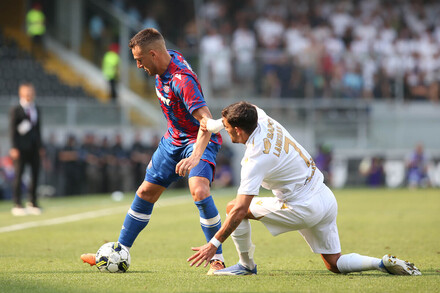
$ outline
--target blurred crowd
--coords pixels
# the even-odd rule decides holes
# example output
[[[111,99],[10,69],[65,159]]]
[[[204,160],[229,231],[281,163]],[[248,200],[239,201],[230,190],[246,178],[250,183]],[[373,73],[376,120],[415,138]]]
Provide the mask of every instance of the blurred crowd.
[[[206,28],[200,43],[201,51],[212,75],[213,89],[227,90],[233,82],[247,89],[255,89],[257,94],[267,97],[308,97],[372,98],[388,98],[399,97],[411,100],[424,100],[439,101],[440,65],[440,1],[380,1],[376,0],[350,1],[289,1],[277,0],[231,1],[210,0],[204,2],[202,27]]]
[[[60,196],[86,194],[111,193],[115,191],[133,192],[144,179],[146,166],[156,148],[160,138],[156,135],[150,144],[143,143],[141,136],[137,134],[129,147],[124,146],[121,135],[117,134],[111,139],[105,136],[99,137],[91,133],[83,135],[81,143],[75,135],[69,135],[63,145],[57,144],[53,134],[45,144],[40,176],[39,191],[39,196]],[[410,188],[427,187],[431,186],[428,176],[428,166],[430,159],[423,149],[423,145],[419,144],[414,149],[404,160],[405,177],[402,184]],[[362,159],[360,163],[357,183],[369,187],[386,187],[385,159],[379,155]],[[217,157],[217,163],[213,188],[221,188],[235,185],[233,167],[234,153],[227,144],[223,144],[222,148]],[[14,170],[12,159],[8,156],[3,156],[0,161],[0,199],[11,199]],[[323,144],[318,147],[314,157],[317,167],[323,172],[326,184],[332,185],[333,174],[332,166],[333,154],[332,149],[329,145]],[[179,180],[170,187],[177,188],[186,187],[187,180]],[[23,191],[28,188],[29,177],[23,180]]]
[[[55,135],[50,135],[44,146],[44,154],[42,158],[38,194],[49,196],[58,196],[87,194],[110,193],[115,191],[132,192],[137,188],[144,179],[146,167],[160,140],[160,136],[154,136],[150,143],[145,143],[140,133],[136,134],[131,145],[127,146],[124,142],[121,135],[117,134],[111,138],[104,136],[98,136],[92,133],[87,133],[82,138],[74,135],[67,135],[64,145],[59,145]],[[231,161],[233,153],[225,144],[218,155],[214,187],[227,187],[233,184]],[[13,179],[15,175],[12,159],[8,156],[3,156],[0,161],[0,199],[11,199]],[[25,176],[23,183],[23,190],[27,190],[29,179]],[[182,187],[187,181],[181,180],[171,187]]]
[[[333,97],[351,99],[363,98],[370,99],[396,98],[409,101],[417,100],[438,102],[439,98],[440,68],[440,21],[437,16],[440,12],[440,2],[433,0],[412,1],[408,0],[389,1],[369,0],[338,0],[334,1],[316,0],[311,1],[267,0],[250,0],[242,1],[224,0],[188,1],[176,0],[172,9],[162,1],[108,0],[109,4],[125,12],[130,22],[144,27],[156,27],[190,59],[192,55],[201,57],[201,65],[191,60],[199,75],[209,76],[208,88],[214,96],[222,96],[298,98],[310,97],[317,98]],[[100,40],[104,30],[104,19],[98,15],[91,15],[89,25],[89,32],[93,39]],[[97,41],[95,49],[103,42]]]
[[[155,137],[152,144],[148,145],[142,142],[138,134],[129,148],[124,147],[121,136],[117,133],[112,140],[105,136],[100,138],[91,133],[86,133],[80,142],[76,135],[69,135],[63,146],[57,143],[55,135],[51,135],[44,145],[44,153],[41,166],[40,186],[48,189],[39,192],[50,196],[59,195],[71,195],[101,193],[106,193],[116,191],[132,191],[143,181],[146,166],[159,140]],[[3,198],[8,198],[8,180],[3,180]],[[10,179],[13,175],[13,167],[9,171],[6,179]],[[26,182],[22,188],[26,189]],[[8,169],[3,166],[3,170]]]
[[[395,187],[406,186],[411,189],[432,187],[436,185],[435,178],[430,178],[429,173],[429,165],[435,164],[435,160],[424,150],[424,145],[420,143],[415,146],[413,150],[400,159],[389,159],[388,162],[393,162],[398,164],[389,164],[389,169],[386,168],[387,158],[381,155],[367,156],[361,159],[353,159],[347,163],[347,175],[346,185],[360,186],[364,186],[372,188],[385,187]],[[317,167],[321,170],[324,175],[325,183],[332,187],[334,183],[332,163],[333,157],[332,150],[329,145],[323,144],[318,146],[318,150],[314,157]],[[351,168],[354,163],[354,169]],[[387,180],[387,177],[392,178]]]

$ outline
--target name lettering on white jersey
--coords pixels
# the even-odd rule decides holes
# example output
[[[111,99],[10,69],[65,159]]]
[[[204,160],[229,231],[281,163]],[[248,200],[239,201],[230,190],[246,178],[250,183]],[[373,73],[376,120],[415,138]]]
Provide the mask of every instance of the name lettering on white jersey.
[[[161,99],[162,102],[168,106],[169,106],[170,102],[170,99],[164,97],[156,87],[156,92],[157,96]]]
[[[272,140],[274,137],[275,130],[276,130],[276,138],[274,150],[272,153],[279,158],[281,154],[284,135],[282,130],[280,126],[278,125],[277,124],[275,129],[274,123],[271,119],[268,119],[268,122],[267,127],[268,131],[266,137],[263,141],[264,141],[264,149],[263,153],[268,155],[270,151],[272,146]]]
[[[280,157],[281,152],[282,148],[283,138],[284,137],[283,132],[280,126],[277,125],[276,129],[277,133],[276,138],[275,151],[272,153],[278,157]]]

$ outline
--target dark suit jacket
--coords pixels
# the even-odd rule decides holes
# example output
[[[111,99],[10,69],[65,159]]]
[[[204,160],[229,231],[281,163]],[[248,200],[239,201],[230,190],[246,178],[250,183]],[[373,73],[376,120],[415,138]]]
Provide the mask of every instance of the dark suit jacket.
[[[37,114],[37,121],[26,134],[22,135],[18,132],[18,127],[24,120],[28,120],[30,123],[30,118],[26,114],[22,106],[18,105],[11,109],[10,116],[10,129],[11,147],[16,148],[21,152],[29,152],[33,151],[38,152],[42,146],[40,128],[40,109],[36,106]]]

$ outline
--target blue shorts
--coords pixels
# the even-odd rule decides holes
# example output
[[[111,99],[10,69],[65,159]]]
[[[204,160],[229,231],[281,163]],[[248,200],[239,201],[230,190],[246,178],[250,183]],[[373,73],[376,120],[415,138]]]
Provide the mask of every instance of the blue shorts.
[[[151,183],[163,186],[167,188],[170,184],[176,181],[181,177],[175,171],[176,166],[182,159],[187,158],[192,154],[194,144],[190,144],[183,146],[176,146],[172,144],[170,140],[162,137],[162,138],[157,149],[154,153],[150,162],[146,170],[145,180]],[[198,165],[190,171],[189,178],[194,176],[205,177],[211,182],[212,182],[214,172],[216,156],[221,147],[220,145],[210,142],[209,142]]]

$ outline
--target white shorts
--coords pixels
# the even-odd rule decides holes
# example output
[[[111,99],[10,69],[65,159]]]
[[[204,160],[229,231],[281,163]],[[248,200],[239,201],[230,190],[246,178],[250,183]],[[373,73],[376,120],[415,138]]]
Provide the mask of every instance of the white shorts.
[[[332,191],[324,184],[322,188],[314,192],[308,200],[299,202],[285,202],[280,200],[276,197],[254,197],[249,208],[251,213],[262,222],[273,236],[290,231],[298,231],[304,238],[314,253],[325,254],[333,254],[341,252],[341,248],[336,221],[337,213],[337,203]]]

